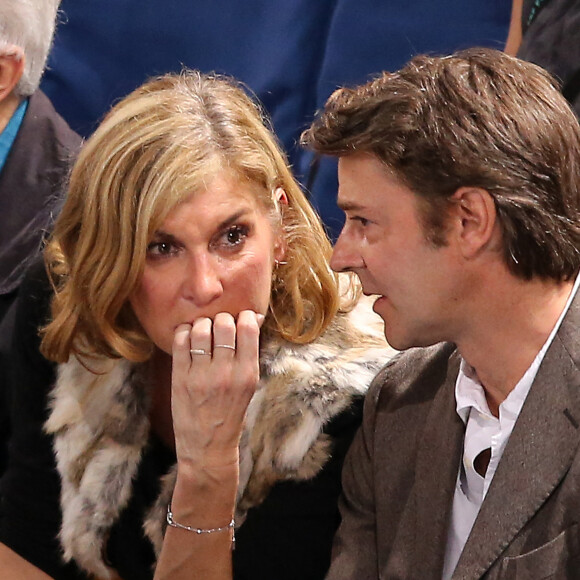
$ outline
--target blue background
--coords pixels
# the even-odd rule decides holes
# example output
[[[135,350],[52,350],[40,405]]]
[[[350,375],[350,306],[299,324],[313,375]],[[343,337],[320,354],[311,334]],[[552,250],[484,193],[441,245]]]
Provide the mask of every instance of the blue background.
[[[508,0],[189,0],[62,0],[60,22],[42,88],[72,127],[84,136],[88,136],[111,105],[150,77],[187,67],[233,75],[248,85],[266,107],[298,177],[308,189],[312,201],[328,227],[331,237],[336,237],[342,224],[342,215],[335,205],[337,184],[335,160],[323,159],[314,172],[312,155],[296,146],[299,136],[332,91],[339,85],[361,83],[380,71],[398,69],[413,55],[424,52],[443,54],[461,48],[478,45],[502,49],[507,35],[511,6]]]

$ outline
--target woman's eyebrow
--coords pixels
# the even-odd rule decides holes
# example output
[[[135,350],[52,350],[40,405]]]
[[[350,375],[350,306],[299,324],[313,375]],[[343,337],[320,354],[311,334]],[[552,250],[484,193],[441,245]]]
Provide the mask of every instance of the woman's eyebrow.
[[[249,208],[242,208],[226,218],[217,225],[216,230],[220,230],[225,228],[231,225],[237,221],[246,214],[251,213],[253,209]],[[167,232],[161,228],[155,230],[153,235],[153,239],[162,238],[170,242],[177,242],[178,238],[174,234]]]
[[[218,225],[217,229],[220,230],[225,228],[231,225],[240,219],[244,214],[250,213],[251,209],[249,208],[242,208],[224,220]]]
[[[154,240],[162,239],[167,242],[175,243],[177,242],[177,238],[172,234],[171,234],[160,228],[153,232],[153,237],[152,235],[151,239]]]
[[[160,239],[160,238],[166,241],[173,243],[177,242],[177,238],[174,235],[167,232],[162,229],[156,229],[152,237],[153,240]]]

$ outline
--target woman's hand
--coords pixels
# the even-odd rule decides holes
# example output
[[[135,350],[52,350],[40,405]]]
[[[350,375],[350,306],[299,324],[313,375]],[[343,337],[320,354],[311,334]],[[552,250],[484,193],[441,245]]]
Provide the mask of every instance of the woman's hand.
[[[230,580],[232,576],[231,548],[233,531],[227,526],[234,514],[239,468],[238,447],[243,428],[246,410],[259,381],[259,328],[263,317],[248,309],[240,313],[236,320],[228,313],[217,314],[214,319],[202,318],[195,321],[193,325],[183,324],[176,329],[173,346],[172,391],[172,412],[178,468],[171,508],[179,524],[205,529],[228,528],[203,534],[168,526],[155,575],[156,579],[172,578]]]
[[[214,319],[200,318],[191,325],[183,324],[176,329],[173,346],[172,391],[172,410],[176,449],[179,469],[191,470],[198,477],[219,476],[219,472],[225,468],[237,467],[239,441],[241,436],[246,410],[259,381],[259,328],[263,317],[250,310],[241,311],[236,321],[230,313],[218,313]]]

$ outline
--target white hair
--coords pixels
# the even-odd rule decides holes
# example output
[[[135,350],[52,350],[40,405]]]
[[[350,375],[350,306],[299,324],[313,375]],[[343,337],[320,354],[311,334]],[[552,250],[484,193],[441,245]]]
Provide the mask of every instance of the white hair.
[[[16,88],[17,95],[25,97],[29,96],[37,90],[43,73],[55,30],[58,7],[61,0],[0,0],[0,53],[9,52],[16,46],[23,51],[25,61],[24,72]]]

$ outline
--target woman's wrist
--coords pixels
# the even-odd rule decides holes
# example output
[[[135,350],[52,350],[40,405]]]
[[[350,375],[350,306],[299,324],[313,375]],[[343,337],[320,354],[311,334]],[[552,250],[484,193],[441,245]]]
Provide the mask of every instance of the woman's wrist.
[[[198,488],[227,486],[229,484],[237,485],[239,474],[239,465],[238,454],[236,450],[235,456],[228,458],[224,456],[213,459],[204,456],[203,460],[178,460],[177,467],[177,472],[178,480],[182,480],[188,487],[192,486]]]
[[[235,521],[233,516],[227,524],[206,528],[208,527],[202,528],[183,524],[176,520],[174,517],[171,504],[168,504],[166,519],[169,526],[199,535],[209,535],[218,533],[229,532],[231,533],[231,537],[232,549],[234,549],[235,541]]]
[[[237,462],[233,465],[214,466],[210,469],[178,465],[178,472],[171,502],[172,511],[177,521],[194,527],[205,528],[219,527],[232,519],[235,509],[235,505],[238,483],[238,467]]]

